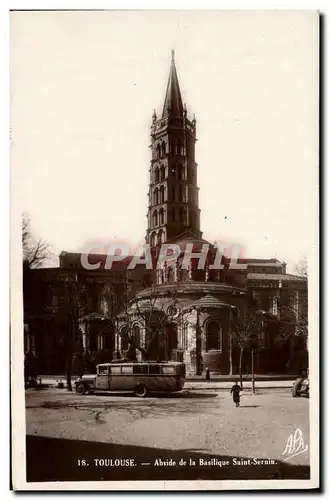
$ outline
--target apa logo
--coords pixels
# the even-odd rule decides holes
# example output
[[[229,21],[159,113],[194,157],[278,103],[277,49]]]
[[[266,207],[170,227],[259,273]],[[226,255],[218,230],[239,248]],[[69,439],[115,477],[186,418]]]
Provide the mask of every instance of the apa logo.
[[[304,452],[308,451],[308,445],[305,445],[302,431],[300,429],[296,429],[289,437],[287,441],[285,449],[282,455],[285,456],[284,461],[286,461]]]

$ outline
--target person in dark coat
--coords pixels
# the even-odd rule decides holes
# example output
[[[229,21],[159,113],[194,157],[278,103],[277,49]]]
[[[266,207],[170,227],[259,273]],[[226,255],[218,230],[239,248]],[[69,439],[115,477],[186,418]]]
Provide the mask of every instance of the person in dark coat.
[[[242,390],[239,384],[236,382],[232,387],[230,393],[233,394],[233,401],[236,405],[236,407],[239,407],[240,405],[240,391],[242,391]]]
[[[208,367],[207,367],[205,371],[205,379],[206,381],[210,381],[210,371]]]

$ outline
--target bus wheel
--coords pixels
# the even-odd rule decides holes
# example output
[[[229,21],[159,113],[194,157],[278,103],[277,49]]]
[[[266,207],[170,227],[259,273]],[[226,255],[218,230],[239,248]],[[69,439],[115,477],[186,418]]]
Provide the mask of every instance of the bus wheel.
[[[135,391],[135,395],[138,397],[144,397],[146,396],[148,391],[147,390],[146,386],[142,384],[140,384],[136,386]]]
[[[85,394],[86,390],[85,385],[82,383],[78,383],[76,386],[76,392],[81,395]]]

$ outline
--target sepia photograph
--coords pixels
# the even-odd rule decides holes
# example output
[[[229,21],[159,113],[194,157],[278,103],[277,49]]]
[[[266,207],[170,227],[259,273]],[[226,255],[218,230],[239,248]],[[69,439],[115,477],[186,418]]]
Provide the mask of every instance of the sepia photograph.
[[[14,490],[206,490],[307,489],[319,487],[319,327],[318,310],[319,62],[319,12],[308,10],[30,10],[10,12],[11,341],[12,481]]]

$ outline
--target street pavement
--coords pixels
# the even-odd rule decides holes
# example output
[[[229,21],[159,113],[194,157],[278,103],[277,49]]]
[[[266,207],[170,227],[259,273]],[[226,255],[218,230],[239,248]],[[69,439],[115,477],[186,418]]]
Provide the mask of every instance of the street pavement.
[[[67,480],[202,479],[279,479],[309,478],[309,400],[300,398],[292,398],[290,390],[286,388],[252,394],[250,390],[243,393],[240,407],[236,408],[228,391],[185,388],[181,393],[139,399],[131,395],[111,394],[78,395],[53,386],[47,389],[27,389],[26,394],[27,481]],[[295,456],[287,451],[287,443],[297,430],[302,438],[302,452]],[[105,459],[133,460],[133,465],[116,466],[110,462],[100,462]],[[160,458],[166,465],[157,465]],[[266,460],[262,464],[256,460]]]
[[[205,390],[228,390],[232,387],[233,383],[232,381],[224,379],[223,380],[216,378],[208,382],[201,379],[187,379],[184,386],[186,389]],[[255,380],[255,389],[277,389],[288,388],[292,389],[293,384],[293,380],[286,380],[271,379],[267,380]],[[50,386],[56,386],[60,380],[66,387],[66,380],[65,376],[41,376],[37,378],[42,380],[42,384]],[[243,386],[244,390],[252,390],[252,382],[248,380],[243,382]],[[76,381],[76,377],[72,377],[72,382]],[[239,380],[237,378],[233,380]]]

